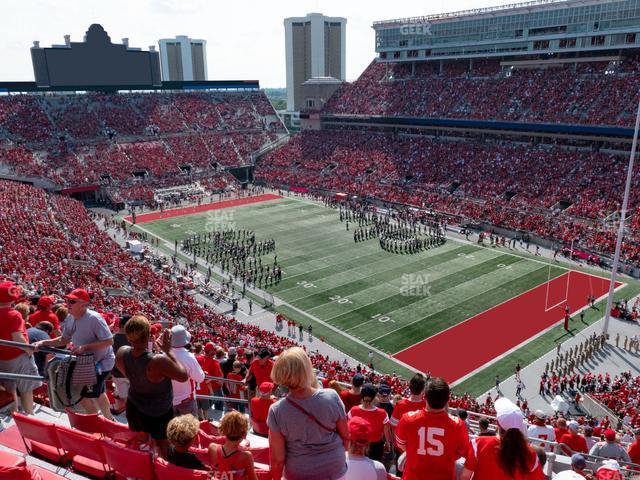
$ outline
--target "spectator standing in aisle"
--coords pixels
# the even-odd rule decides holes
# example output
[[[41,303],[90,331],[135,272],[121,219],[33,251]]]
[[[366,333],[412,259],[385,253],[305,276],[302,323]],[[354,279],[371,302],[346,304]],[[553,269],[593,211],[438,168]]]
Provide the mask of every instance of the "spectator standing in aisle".
[[[343,478],[347,471],[345,453],[349,445],[349,435],[345,410],[336,392],[332,389],[316,389],[317,382],[311,362],[305,351],[297,346],[283,352],[278,358],[273,368],[272,377],[275,383],[288,389],[290,393],[270,407],[267,423],[270,430],[269,437],[271,460],[272,480],[280,480],[284,477],[288,480],[338,480]]]
[[[205,375],[195,356],[187,349],[191,339],[190,333],[181,325],[177,325],[171,328],[172,340],[172,351],[176,358],[184,367],[188,374],[188,380],[182,381],[172,380],[173,392],[173,404],[175,415],[182,415],[189,414],[197,416],[196,386],[204,381]]]
[[[83,289],[75,289],[64,297],[69,310],[69,314],[63,325],[61,336],[48,340],[40,341],[33,345],[38,347],[42,346],[59,347],[72,343],[74,348],[73,353],[78,355],[87,354],[93,354],[97,372],[97,381],[95,385],[83,388],[81,404],[87,413],[95,413],[99,411],[108,419],[112,420],[110,403],[105,390],[105,380],[110,375],[115,363],[115,357],[113,349],[113,336],[104,318],[97,312],[88,308],[91,300],[89,293]]]
[[[14,303],[21,297],[22,289],[18,286],[11,282],[1,282],[0,287],[0,339],[28,344],[29,342],[24,320],[18,311],[13,308]],[[38,375],[38,368],[31,353],[17,348],[0,346],[0,371],[17,374]],[[39,386],[40,382],[21,380],[16,381],[0,380],[0,386],[5,388],[14,398],[14,410],[18,409],[19,403],[27,415],[33,414],[34,409],[33,398],[33,390]],[[21,394],[18,401],[18,390]]]
[[[150,325],[146,318],[138,315],[131,318],[125,326],[125,333],[130,344],[119,349],[116,360],[117,367],[129,379],[130,385],[126,405],[126,415],[129,428],[133,431],[147,433],[154,441],[157,453],[165,459],[168,448],[167,427],[173,416],[173,393],[172,380],[185,381],[189,378],[186,370],[173,354],[171,332],[167,329],[156,343],[156,349],[164,354],[154,354],[149,350]]]

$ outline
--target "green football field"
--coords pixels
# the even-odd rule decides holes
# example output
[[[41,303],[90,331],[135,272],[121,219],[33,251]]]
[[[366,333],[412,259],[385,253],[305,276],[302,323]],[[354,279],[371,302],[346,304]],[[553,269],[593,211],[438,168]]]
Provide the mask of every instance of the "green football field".
[[[306,326],[312,324],[315,338],[323,337],[336,348],[365,363],[369,350],[373,349],[376,369],[409,377],[412,369],[387,355],[398,352],[566,272],[564,267],[504,248],[483,247],[450,239],[442,246],[414,255],[389,253],[381,249],[376,239],[355,243],[352,231],[347,231],[337,212],[310,201],[289,197],[280,199],[148,222],[140,225],[145,230],[172,243],[191,234],[226,228],[253,229],[258,240],[275,238],[278,261],[283,270],[283,281],[267,290],[289,305],[278,305],[276,310]],[[463,381],[457,388],[476,394],[486,391],[497,373],[508,377],[517,361],[526,365],[551,349],[564,333],[561,327],[556,327],[493,364],[491,373],[481,371]],[[581,329],[598,319],[597,312],[588,311]],[[263,256],[263,263],[273,263],[272,255]]]

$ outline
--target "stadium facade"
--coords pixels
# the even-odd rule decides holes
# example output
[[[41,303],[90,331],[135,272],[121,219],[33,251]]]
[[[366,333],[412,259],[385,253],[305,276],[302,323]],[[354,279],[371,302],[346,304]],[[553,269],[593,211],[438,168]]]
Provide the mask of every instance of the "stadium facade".
[[[514,57],[540,56],[544,55],[552,58],[572,56],[577,57],[586,54],[592,55],[596,52],[608,53],[637,48],[640,40],[640,0],[536,0],[511,5],[416,17],[379,21],[374,23],[376,52],[380,61],[393,62],[442,59],[509,56]]]

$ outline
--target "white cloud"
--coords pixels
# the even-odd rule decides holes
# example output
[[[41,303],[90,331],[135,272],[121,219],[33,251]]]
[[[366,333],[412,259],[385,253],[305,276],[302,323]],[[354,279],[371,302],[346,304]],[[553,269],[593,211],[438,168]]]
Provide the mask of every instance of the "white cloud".
[[[73,41],[80,41],[91,23],[101,23],[114,43],[119,43],[123,37],[129,38],[131,46],[144,48],[156,44],[158,39],[183,34],[207,40],[209,79],[258,79],[263,87],[285,86],[284,37],[283,18],[291,16],[302,16],[312,11],[347,18],[347,79],[355,79],[374,57],[374,35],[370,25],[377,20],[511,3],[513,0],[446,0],[426,1],[407,0],[400,2],[385,0],[280,0],[262,1],[256,0],[234,1],[199,0],[26,0],[19,2],[1,0],[0,29],[3,33],[0,45],[0,81],[32,81],[33,77],[29,48],[34,40],[40,40],[42,46],[63,43],[64,34],[70,34]]]

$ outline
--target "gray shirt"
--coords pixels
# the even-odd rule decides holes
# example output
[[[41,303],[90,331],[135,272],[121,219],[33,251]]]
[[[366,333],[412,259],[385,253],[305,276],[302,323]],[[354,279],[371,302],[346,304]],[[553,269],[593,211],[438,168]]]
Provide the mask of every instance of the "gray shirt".
[[[591,449],[589,453],[591,455],[612,459],[618,461],[631,462],[630,458],[626,450],[620,445],[616,443],[598,442]]]
[[[111,339],[112,335],[106,322],[100,314],[92,310],[88,309],[84,315],[79,319],[75,319],[70,313],[67,317],[62,328],[62,335],[65,340],[70,341],[77,347],[103,340]],[[115,357],[112,346],[91,351],[96,363],[101,362],[102,371],[105,372],[112,370],[115,364]]]
[[[285,476],[286,480],[335,480],[344,476],[347,470],[343,441],[338,433],[327,431],[295,407],[287,399],[283,398],[271,406],[268,414],[267,423],[271,431],[280,433],[284,436],[286,445]],[[292,399],[300,406],[315,417],[320,423],[328,428],[334,429],[338,421],[346,418],[344,407],[337,393],[331,389],[315,390],[313,395],[304,400]]]

